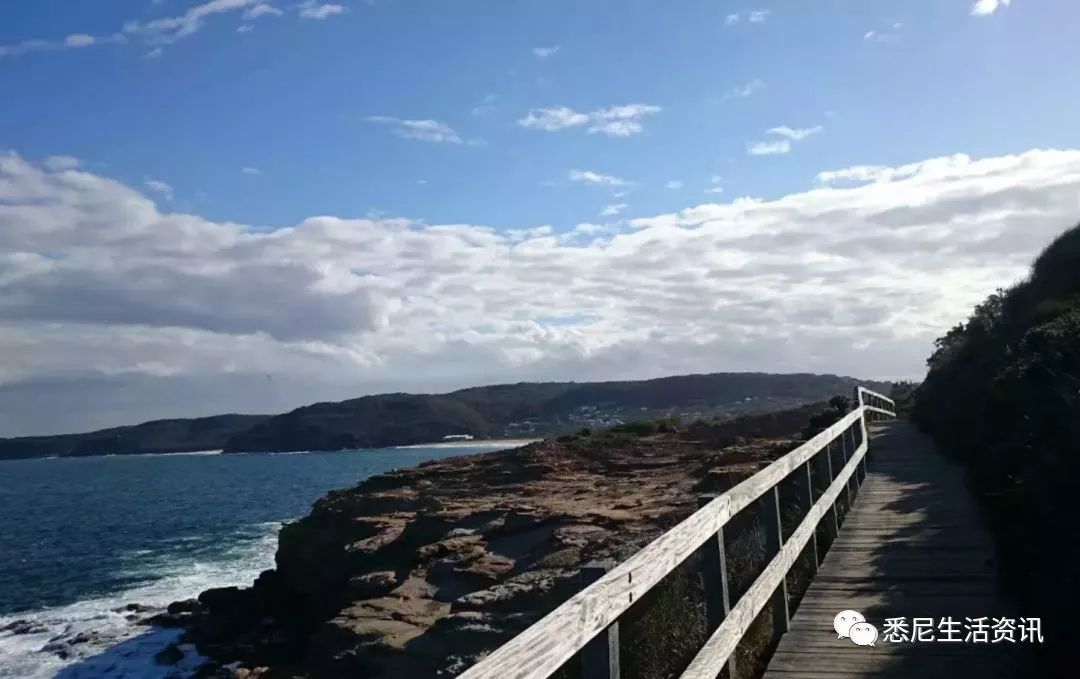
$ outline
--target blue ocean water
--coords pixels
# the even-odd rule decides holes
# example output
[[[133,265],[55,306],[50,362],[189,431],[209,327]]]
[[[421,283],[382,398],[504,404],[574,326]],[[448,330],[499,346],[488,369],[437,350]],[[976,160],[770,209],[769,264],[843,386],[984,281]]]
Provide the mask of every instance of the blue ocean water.
[[[135,624],[125,606],[133,603],[157,608],[211,587],[249,584],[263,570],[271,566],[281,523],[305,515],[315,500],[331,489],[348,487],[371,475],[433,459],[508,447],[506,443],[468,446],[438,446],[324,453],[249,454],[239,455],[195,454],[0,461],[0,678],[163,676],[176,668],[155,667],[151,656],[176,637],[172,630],[154,630]]]

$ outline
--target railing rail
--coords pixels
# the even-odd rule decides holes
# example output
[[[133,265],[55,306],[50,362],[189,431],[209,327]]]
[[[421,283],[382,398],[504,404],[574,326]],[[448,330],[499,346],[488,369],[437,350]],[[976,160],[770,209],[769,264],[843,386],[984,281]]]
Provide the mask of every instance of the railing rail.
[[[616,567],[460,675],[458,679],[545,679],[612,625],[637,601],[706,543],[714,544],[719,551],[710,548],[707,559],[714,567],[705,571],[714,579],[707,583],[707,617],[721,622],[681,676],[685,678],[713,678],[728,664],[730,679],[737,679],[732,659],[735,648],[757,615],[772,600],[776,619],[784,631],[790,615],[785,586],[786,574],[812,539],[817,551],[816,528],[826,516],[834,536],[838,526],[836,502],[846,492],[848,503],[865,473],[865,458],[868,448],[867,421],[895,417],[893,400],[859,386],[856,390],[856,407],[836,423],[734,487],[703,505],[699,510]],[[732,517],[755,502],[762,502],[775,513],[766,521],[766,531],[773,543],[773,557],[747,591],[735,602],[729,602],[723,544],[723,528]],[[786,541],[782,538],[778,484],[797,472],[807,475],[812,501],[802,521]],[[828,461],[829,485],[814,502],[812,481],[815,458],[825,450]],[[608,659],[607,667],[585,670],[591,676],[618,677],[618,659]],[[845,463],[834,471],[830,445],[835,443],[842,445]],[[600,641],[610,648],[610,639]]]

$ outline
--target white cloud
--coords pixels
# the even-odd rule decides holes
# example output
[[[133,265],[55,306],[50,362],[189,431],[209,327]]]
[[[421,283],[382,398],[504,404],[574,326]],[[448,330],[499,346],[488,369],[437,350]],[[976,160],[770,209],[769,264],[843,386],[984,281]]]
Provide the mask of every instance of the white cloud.
[[[780,155],[789,153],[792,149],[792,143],[800,141],[810,136],[823,132],[824,128],[820,125],[809,128],[792,128],[788,126],[779,126],[768,129],[765,133],[781,137],[781,139],[775,140],[761,141],[748,145],[747,151],[748,155]]]
[[[724,99],[735,98],[743,98],[751,96],[754,93],[766,87],[766,83],[760,79],[756,78],[742,85],[736,87],[725,94]]]
[[[891,25],[891,30],[871,30],[866,32],[863,37],[864,41],[886,44],[897,44],[901,42],[900,30],[902,29],[903,23],[896,22]]]
[[[823,127],[819,125],[811,128],[793,128],[786,126],[780,126],[768,129],[767,133],[781,136],[794,141],[798,141],[810,136],[823,132]]]
[[[589,121],[589,115],[576,112],[565,106],[560,106],[548,108],[531,109],[525,117],[519,120],[518,124],[524,127],[549,131],[555,131],[584,124]]]
[[[681,180],[668,180],[665,184],[665,188],[672,190],[678,190],[683,188],[684,184]]]
[[[263,174],[261,170],[257,168],[249,166],[246,166],[241,169],[242,173],[249,176],[258,176]]]
[[[538,47],[534,47],[532,50],[533,55],[539,59],[543,60],[555,55],[561,50],[561,45],[552,45],[554,46]]]
[[[247,20],[252,20],[264,16],[281,16],[285,13],[280,9],[268,3],[263,2],[250,7],[243,12],[243,18]]]
[[[935,166],[960,164],[970,162],[968,156],[961,155],[936,159],[919,163],[914,163],[893,167],[877,165],[860,165],[829,171],[820,172],[817,176],[817,181],[821,184],[829,185],[850,183],[891,182],[913,176],[919,172]]]
[[[124,25],[123,32],[128,35],[139,37],[156,44],[170,44],[200,31],[206,20],[214,15],[248,9],[261,3],[256,0],[209,0],[209,1],[189,8],[183,15],[160,18],[145,22],[131,21]]]
[[[44,160],[43,164],[45,168],[54,171],[60,171],[78,168],[81,163],[77,158],[65,155],[55,155],[49,157]]]
[[[971,6],[971,14],[975,16],[987,16],[992,14],[1000,8],[1009,6],[1012,0],[978,0]]]
[[[757,142],[747,146],[747,153],[751,155],[780,155],[789,153],[791,149],[791,144],[789,140],[785,139]]]
[[[87,47],[96,44],[97,40],[94,36],[86,34],[71,34],[66,37],[64,43],[66,47],[74,48]]]
[[[122,43],[127,41],[126,37],[120,33],[104,36],[95,36],[83,33],[76,33],[67,36],[61,40],[32,39],[9,45],[0,45],[0,59],[7,57],[16,57],[31,53],[57,51],[72,49],[81,49],[96,46]]]
[[[376,123],[389,125],[394,129],[394,133],[404,138],[440,143],[463,144],[464,140],[447,124],[430,119],[418,120],[401,119],[387,116],[368,116],[367,121]]]
[[[169,184],[163,181],[154,179],[148,179],[143,183],[149,190],[162,195],[168,200],[172,200],[173,194],[173,187]]]
[[[722,185],[724,183],[724,179],[719,175],[712,175],[710,179],[711,187],[705,190],[705,193],[710,194],[721,194],[725,190]]]
[[[321,4],[314,0],[306,0],[299,5],[299,14],[302,19],[317,20],[324,20],[332,16],[343,14],[347,11],[344,6],[337,4]]]
[[[823,186],[771,199],[738,198],[615,224],[584,224],[564,233],[550,227],[509,228],[464,224],[425,224],[405,219],[316,217],[271,231],[162,209],[141,190],[61,162],[59,170],[0,153],[0,356],[0,428],[10,434],[119,424],[159,417],[234,411],[278,411],[304,403],[383,391],[443,391],[483,381],[629,379],[668,374],[733,370],[843,373],[869,377],[920,377],[934,338],[962,319],[990,292],[1023,276],[1034,254],[1080,215],[1080,150],[1033,150],[1021,154],[979,159],[955,156],[868,170],[840,169],[829,175],[873,179],[858,186]],[[588,324],[550,325],[536,320],[589,317]],[[63,404],[43,411],[36,403]]]
[[[271,3],[264,0],[209,0],[190,7],[182,14],[157,18],[148,21],[134,20],[124,23],[121,29],[112,34],[95,36],[87,33],[72,33],[62,40],[33,39],[10,45],[0,45],[0,58],[20,56],[27,53],[87,48],[87,47],[140,41],[152,46],[145,56],[155,58],[163,54],[163,47],[195,34],[202,29],[208,19],[217,15],[240,12],[243,21],[251,21],[263,16],[281,16],[283,11]],[[302,18],[322,19],[346,11],[342,5],[326,4],[319,5],[309,0],[298,6]],[[235,29],[242,34],[253,30],[251,24],[242,24]]]
[[[616,204],[611,204],[604,206],[600,213],[601,216],[614,216],[619,214],[625,210],[628,206],[626,203],[620,203]]]
[[[624,186],[629,183],[617,177],[603,174],[587,170],[575,170],[568,172],[568,177],[571,181],[593,185]]]
[[[759,24],[765,22],[772,12],[769,10],[753,10],[746,13],[746,22]],[[731,13],[726,15],[724,21],[727,26],[731,26],[738,25],[742,19],[741,13]]]
[[[600,133],[614,137],[624,137],[641,133],[643,129],[642,119],[646,116],[658,113],[662,110],[659,106],[641,104],[629,104],[601,109],[588,113],[582,113],[561,105],[553,107],[531,109],[526,116],[518,120],[518,124],[524,127],[549,131],[556,131],[572,127],[587,126],[588,133]]]
[[[488,93],[481,99],[480,103],[471,110],[471,114],[478,117],[482,117],[490,115],[495,112],[496,108],[495,103],[498,99],[498,95],[492,93]]]

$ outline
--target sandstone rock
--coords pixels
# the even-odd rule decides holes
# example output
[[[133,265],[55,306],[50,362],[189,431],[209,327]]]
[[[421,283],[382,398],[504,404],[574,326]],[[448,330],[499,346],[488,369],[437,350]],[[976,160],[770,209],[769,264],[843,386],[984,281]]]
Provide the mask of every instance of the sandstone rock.
[[[350,598],[354,600],[374,598],[388,593],[400,584],[396,572],[387,570],[368,573],[350,578],[348,587]]]
[[[621,561],[696,509],[700,489],[728,484],[743,470],[715,447],[690,441],[596,436],[564,442],[545,441],[512,451],[445,459],[373,477],[350,489],[332,492],[318,501],[309,515],[282,528],[275,569],[261,574],[252,589],[225,588],[202,593],[197,604],[177,603],[174,616],[186,616],[187,637],[197,643],[201,652],[224,664],[240,659],[246,669],[233,673],[240,678],[361,676],[369,679],[452,676],[537,620],[580,589],[579,567],[594,558]],[[749,443],[739,448],[737,463],[754,467],[772,446]]]

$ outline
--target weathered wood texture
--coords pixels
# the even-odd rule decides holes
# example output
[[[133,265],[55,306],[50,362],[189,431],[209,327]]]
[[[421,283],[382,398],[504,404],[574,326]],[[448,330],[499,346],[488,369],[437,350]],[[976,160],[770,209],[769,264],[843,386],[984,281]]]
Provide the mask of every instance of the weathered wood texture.
[[[853,426],[862,426],[865,408],[857,408],[821,433],[717,498],[637,553],[459,676],[463,679],[545,679],[597,635],[603,631],[645,594],[719,531],[733,516],[757,500]],[[766,587],[762,582],[772,578],[771,593],[809,539],[812,527],[791,537],[791,548],[782,550],[754,585],[762,593]],[[755,600],[741,608],[735,606],[725,624],[729,631],[737,624],[740,638],[754,618],[746,615],[752,605],[761,608]],[[839,473],[837,481],[815,509],[818,520],[854,470],[854,464],[849,464]],[[866,449],[865,440],[859,451],[860,456]],[[743,599],[755,591],[753,586]]]
[[[680,679],[714,679],[721,671],[752,622],[768,602],[773,599],[779,588],[787,594],[783,587],[784,579],[794,563],[809,541],[821,519],[831,511],[837,498],[846,488],[867,449],[865,441],[852,455],[850,459],[840,471],[835,480],[818,501],[808,512],[798,527],[730,612],[728,616],[697,654],[683,673]],[[786,620],[786,611],[775,615],[782,616]]]
[[[837,639],[832,619],[840,610],[857,609],[882,632],[885,618],[946,617],[961,621],[966,617],[1017,617],[997,596],[994,549],[963,480],[963,471],[947,462],[909,425],[897,422],[873,426],[872,463],[855,502],[783,636],[765,675],[766,679],[800,679],[870,677],[1018,677],[1021,647],[1009,644],[919,643],[893,644],[880,638],[874,647],[859,647],[847,639]]]

